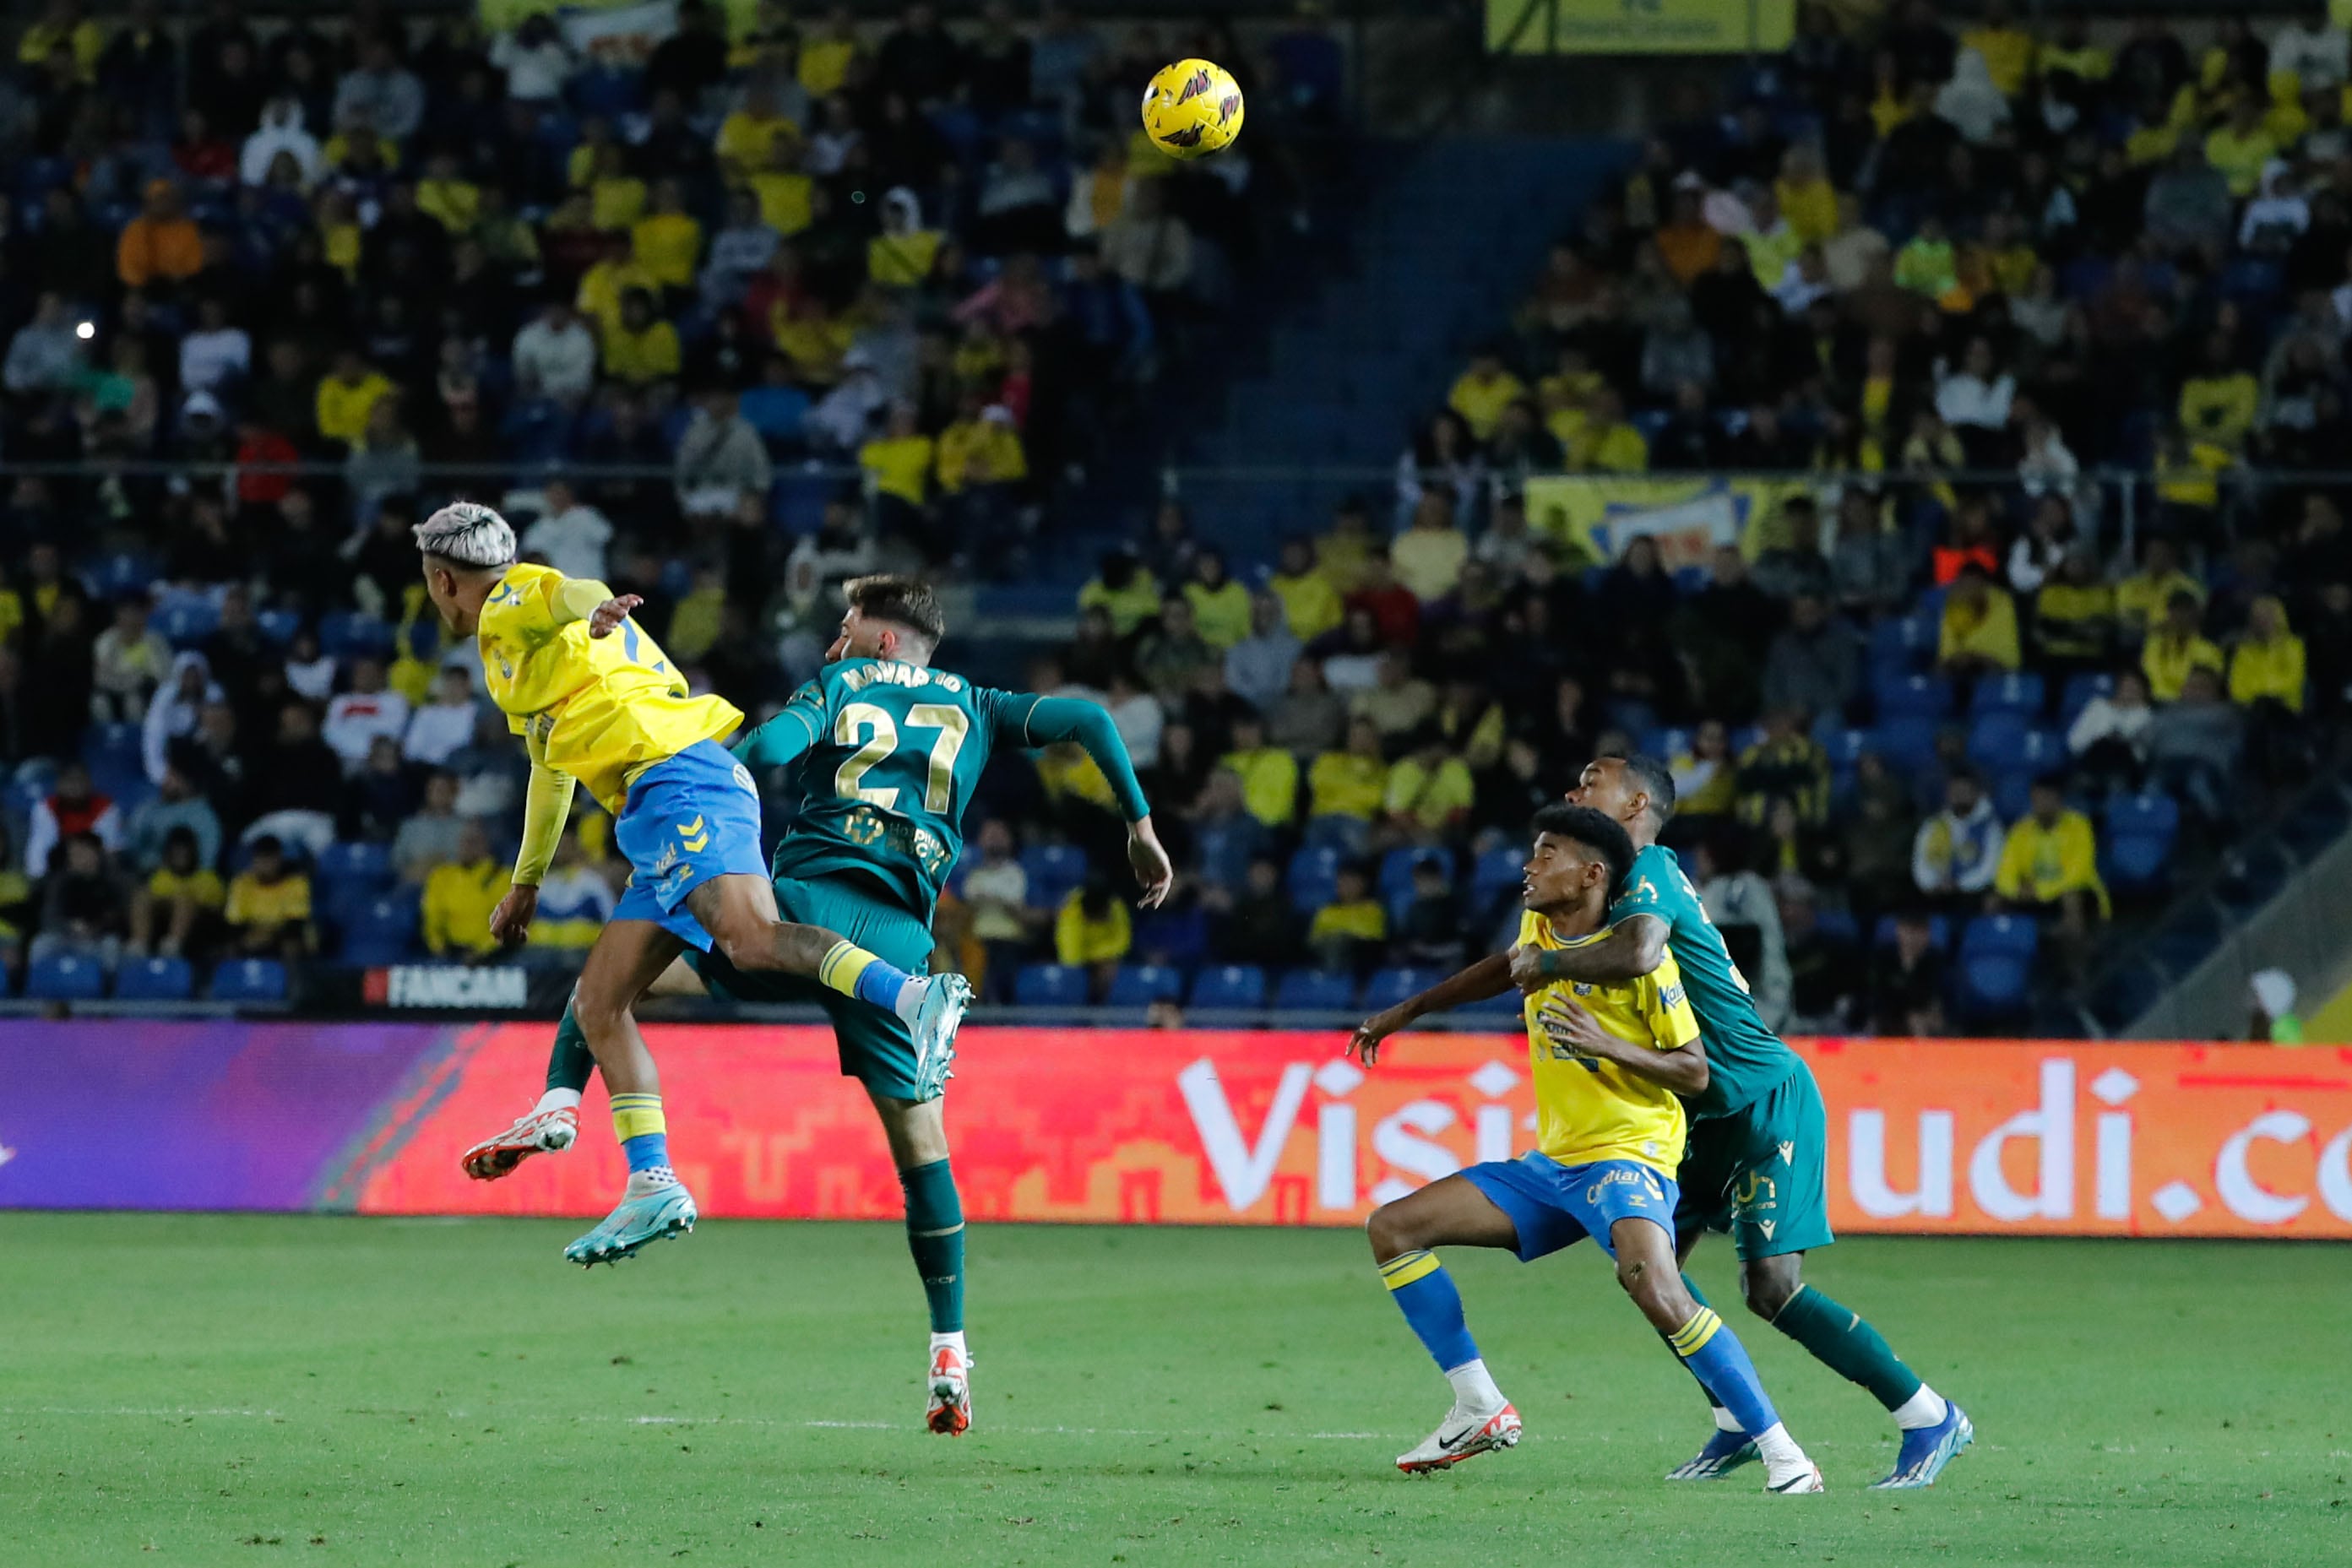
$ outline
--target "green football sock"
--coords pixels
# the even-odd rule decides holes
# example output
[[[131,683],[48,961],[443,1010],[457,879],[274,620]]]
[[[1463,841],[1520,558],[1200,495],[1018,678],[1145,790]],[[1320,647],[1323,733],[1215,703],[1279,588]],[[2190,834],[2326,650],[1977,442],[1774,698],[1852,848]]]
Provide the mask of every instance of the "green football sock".
[[[596,1063],[569,1000],[557,1030],[547,1070],[546,1088],[551,1091],[569,1091],[575,1094],[584,1091]]]
[[[934,1333],[960,1333],[963,1328],[964,1222],[950,1162],[942,1159],[898,1172],[906,1200],[906,1223],[909,1247],[928,1300],[931,1329]]]
[[[1774,1327],[1798,1343],[1815,1358],[1843,1376],[1870,1392],[1890,1413],[1899,1408],[1921,1390],[1924,1382],[1895,1355],[1877,1330],[1859,1315],[1810,1286],[1802,1286],[1772,1321]]]

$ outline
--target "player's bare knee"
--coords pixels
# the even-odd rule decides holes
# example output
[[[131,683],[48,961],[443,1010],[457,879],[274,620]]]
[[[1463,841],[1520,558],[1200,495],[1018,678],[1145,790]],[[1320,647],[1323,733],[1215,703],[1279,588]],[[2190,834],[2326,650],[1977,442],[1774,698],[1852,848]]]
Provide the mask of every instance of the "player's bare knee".
[[[1420,1244],[1409,1211],[1400,1213],[1405,1207],[1401,1201],[1385,1204],[1374,1211],[1367,1221],[1367,1235],[1376,1260],[1384,1261],[1413,1249]]]
[[[1759,1265],[1743,1270],[1740,1281],[1744,1303],[1753,1314],[1768,1322],[1774,1320],[1802,1286],[1797,1269],[1776,1267],[1781,1260],[1766,1260]]]

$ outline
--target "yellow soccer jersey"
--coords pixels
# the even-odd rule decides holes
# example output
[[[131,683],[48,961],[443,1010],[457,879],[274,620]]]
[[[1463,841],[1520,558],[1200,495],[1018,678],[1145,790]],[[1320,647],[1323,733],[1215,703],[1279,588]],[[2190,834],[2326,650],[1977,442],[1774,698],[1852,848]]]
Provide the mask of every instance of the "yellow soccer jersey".
[[[1687,1121],[1682,1103],[1671,1090],[1612,1062],[1577,1056],[1570,1047],[1554,1044],[1538,1019],[1542,1005],[1554,995],[1565,996],[1590,1012],[1603,1030],[1625,1040],[1664,1051],[1680,1049],[1697,1040],[1700,1032],[1670,951],[1654,971],[1630,983],[1602,986],[1559,980],[1526,998],[1524,1009],[1538,1118],[1538,1147],[1547,1156],[1569,1166],[1610,1159],[1635,1160],[1671,1176],[1682,1159]],[[1549,949],[1580,946],[1601,940],[1608,929],[1568,941],[1554,935],[1549,919],[1531,911],[1523,915],[1519,942]]]
[[[534,762],[579,780],[610,813],[619,816],[629,784],[645,770],[705,739],[722,738],[740,726],[744,715],[720,697],[690,697],[685,680],[649,635],[630,620],[608,638],[591,639],[585,621],[568,618],[557,601],[567,579],[551,568],[521,563],[510,568],[484,604],[478,632],[488,691],[515,733],[524,737]]]

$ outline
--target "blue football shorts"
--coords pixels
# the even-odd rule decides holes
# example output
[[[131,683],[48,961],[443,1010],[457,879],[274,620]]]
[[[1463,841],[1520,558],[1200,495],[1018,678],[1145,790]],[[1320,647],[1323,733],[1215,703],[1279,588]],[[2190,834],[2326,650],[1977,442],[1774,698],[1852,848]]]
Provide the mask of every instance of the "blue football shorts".
[[[1610,1159],[1568,1166],[1534,1151],[1515,1160],[1481,1163],[1461,1172],[1511,1218],[1517,1236],[1517,1257],[1527,1262],[1563,1249],[1589,1236],[1613,1258],[1611,1226],[1625,1217],[1650,1219],[1665,1230],[1671,1245],[1678,1191],[1675,1181],[1637,1160]]]
[[[656,923],[698,950],[709,951],[712,940],[683,905],[693,890],[716,875],[748,874],[766,880],[768,872],[761,852],[761,812],[757,788],[747,769],[716,741],[704,740],[650,769],[635,780],[614,829],[614,842],[632,868],[632,880],[617,903],[613,918]]]

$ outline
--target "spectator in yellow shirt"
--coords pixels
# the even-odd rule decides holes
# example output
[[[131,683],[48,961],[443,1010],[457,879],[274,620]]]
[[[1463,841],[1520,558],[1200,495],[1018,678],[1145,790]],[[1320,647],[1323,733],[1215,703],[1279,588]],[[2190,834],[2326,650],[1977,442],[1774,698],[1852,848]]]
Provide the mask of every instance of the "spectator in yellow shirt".
[[[1613,388],[1603,388],[1593,397],[1590,421],[1579,452],[1570,455],[1570,465],[1595,472],[1635,474],[1645,472],[1650,465],[1647,444],[1637,429],[1625,420],[1622,397]]]
[[[625,232],[607,235],[604,256],[582,276],[575,296],[573,307],[594,325],[600,333],[608,335],[622,323],[622,297],[633,288],[658,294],[662,285],[653,273],[633,256],[631,237]]]
[[[589,201],[590,221],[596,228],[610,232],[627,231],[645,214],[648,195],[646,183],[629,171],[623,148],[608,144],[593,150],[585,187]]]
[[[1784,155],[1773,190],[1780,214],[1801,244],[1819,245],[1833,237],[1840,228],[1836,189],[1822,172],[1818,156],[1807,143],[1791,147]]]
[[[950,495],[1010,486],[1027,478],[1026,456],[1010,410],[1000,403],[976,407],[978,397],[968,393],[965,412],[941,433],[937,443],[938,478],[941,489]]]
[[[1220,759],[1220,766],[1231,770],[1241,782],[1244,806],[1251,816],[1276,831],[1287,830],[1296,815],[1299,770],[1296,758],[1266,743],[1263,721],[1254,713],[1238,715],[1232,725],[1232,750]]]
[[[231,880],[224,911],[237,952],[253,956],[276,955],[289,960],[299,958],[313,946],[310,885],[308,876],[291,865],[278,839],[266,834],[252,841],[250,867]]]
[[[773,85],[754,74],[741,107],[724,119],[715,139],[715,152],[723,172],[733,178],[745,178],[772,165],[771,149],[780,138],[800,139],[800,128],[782,113]]]
[[[2242,91],[2236,96],[2225,122],[2206,135],[2204,145],[2207,161],[2225,176],[2232,197],[2243,203],[2258,190],[2263,168],[2279,153],[2278,142],[2263,121],[2268,104],[2256,93]]]
[[[2160,704],[2179,700],[2191,669],[2204,668],[2219,678],[2226,666],[2221,650],[2200,633],[2201,604],[2197,596],[2182,590],[2171,595],[2164,620],[2143,646],[2141,665],[2152,697]]]
[[[693,287],[702,246],[702,225],[686,212],[684,184],[675,178],[663,178],[654,189],[650,213],[632,226],[633,256],[664,288],[683,291]]]
[[[2178,406],[2179,420],[2193,443],[2210,444],[2233,454],[2242,450],[2259,410],[2259,385],[2254,376],[2236,363],[2232,338],[2225,329],[2208,336],[2199,373],[2183,382]]]
[[[1114,633],[1121,639],[1130,637],[1160,613],[1162,598],[1158,583],[1131,547],[1122,547],[1106,553],[1100,560],[1097,576],[1080,588],[1076,604],[1081,611],[1100,608],[1109,617]]]
[[[2097,870],[2095,834],[2088,817],[2066,806],[2061,783],[2053,777],[2039,779],[2032,786],[2030,812],[2009,830],[1994,880],[1996,899],[2020,912],[2056,916],[2061,931],[2077,946],[2089,930],[2095,914],[2102,919],[2109,913],[2109,897]]]
[[[367,363],[356,348],[339,349],[331,371],[320,381],[313,403],[318,433],[322,440],[336,441],[355,448],[365,434],[369,419],[377,402],[395,391],[392,382]]]
[[[606,378],[639,389],[676,380],[681,370],[681,348],[675,326],[656,315],[653,293],[638,287],[624,291],[619,320],[604,331],[602,338],[602,362]]]
[[[2305,703],[2306,659],[2304,641],[2291,631],[2283,601],[2273,595],[2258,598],[2251,607],[2247,630],[2230,660],[2228,688],[2231,702],[2252,710],[2270,704],[2289,715],[2301,715]]]
[[[1251,635],[1251,597],[1246,589],[1227,575],[1223,553],[1213,548],[1202,548],[1193,555],[1192,580],[1184,585],[1183,593],[1193,608],[1196,629],[1202,640],[1221,654]]]
[[[1312,540],[1296,536],[1284,541],[1276,570],[1266,584],[1282,602],[1288,630],[1304,643],[1339,626],[1344,613],[1341,597],[1328,576],[1317,562]]]
[[[804,147],[798,140],[779,138],[772,145],[767,165],[749,177],[749,184],[758,203],[761,222],[787,238],[806,230],[813,221],[813,193],[815,182],[803,171]]]
[[[2127,643],[2136,643],[2152,632],[2174,597],[2185,593],[2201,604],[2204,591],[2200,581],[2181,570],[2178,547],[2168,537],[2151,536],[2142,547],[2142,570],[2116,585],[2113,602],[2120,633]]]
[[[1087,968],[1090,999],[1099,1002],[1106,998],[1118,965],[1131,947],[1131,924],[1124,901],[1117,895],[1108,876],[1090,875],[1083,886],[1069,893],[1058,909],[1054,925],[1056,959],[1065,965]]]
[[[1415,733],[1413,749],[1388,770],[1381,808],[1391,826],[1421,841],[1435,841],[1465,819],[1475,800],[1475,780],[1462,757],[1450,754],[1443,730],[1433,722]]]
[[[1962,569],[1948,593],[1942,615],[1937,658],[1937,670],[1948,678],[1969,680],[1990,672],[2008,672],[2017,670],[2021,658],[2014,602],[2008,591],[1994,587],[1982,566],[1972,560]]]
[[[1368,828],[1385,804],[1390,768],[1384,758],[1382,737],[1377,725],[1368,717],[1357,716],[1349,722],[1346,750],[1325,752],[1316,758],[1309,770],[1309,821],[1319,824],[1335,819],[1351,821]],[[1348,835],[1361,841],[1363,833]]]
[[[929,477],[936,460],[936,444],[920,431],[918,410],[911,402],[902,401],[892,404],[884,434],[866,443],[859,450],[859,465],[871,480],[875,493],[885,501],[919,512],[928,504]]]
[[[465,177],[458,159],[453,152],[436,152],[428,162],[425,177],[418,182],[415,197],[417,208],[441,224],[454,236],[464,235],[474,227],[479,216],[480,190],[478,184]]]
[[[1475,353],[1469,367],[1454,383],[1446,401],[1449,407],[1463,416],[1476,439],[1483,443],[1492,435],[1505,408],[1527,392],[1524,384],[1506,368],[1500,352],[1489,347]]]
[[[1350,864],[1338,872],[1336,900],[1315,913],[1307,938],[1319,967],[1336,971],[1357,971],[1376,962],[1388,933],[1386,911],[1370,894],[1370,882],[1363,868]]]
[[[107,33],[100,24],[84,16],[79,0],[49,0],[40,19],[28,26],[20,37],[16,58],[28,76],[43,68],[54,52],[64,47],[71,57],[79,79],[86,83],[94,79],[96,67],[107,46]]]
[[[2009,0],[1988,0],[1979,26],[1960,34],[1959,47],[1977,50],[1984,59],[1992,84],[2006,99],[2016,99],[2024,89],[2035,65],[2037,47],[2033,36],[2016,26]]]
[[[137,954],[157,953],[164,956],[196,955],[205,945],[209,927],[218,923],[226,896],[219,874],[200,862],[198,843],[194,830],[184,825],[171,828],[164,841],[163,862],[131,901],[130,927],[131,950]]]
[[[461,831],[455,861],[436,867],[426,878],[423,894],[422,912],[425,946],[436,956],[464,958],[488,956],[500,946],[488,928],[491,915],[511,889],[510,871],[493,856],[488,832],[479,821],[469,821]]]
[[[869,240],[867,247],[867,275],[870,282],[889,288],[914,288],[928,281],[944,237],[940,231],[922,226],[919,200],[911,189],[900,185],[883,194],[880,231]]]
[[[839,91],[861,47],[847,5],[835,5],[824,21],[813,26],[802,38],[797,68],[800,84],[812,99],[821,99]]]

